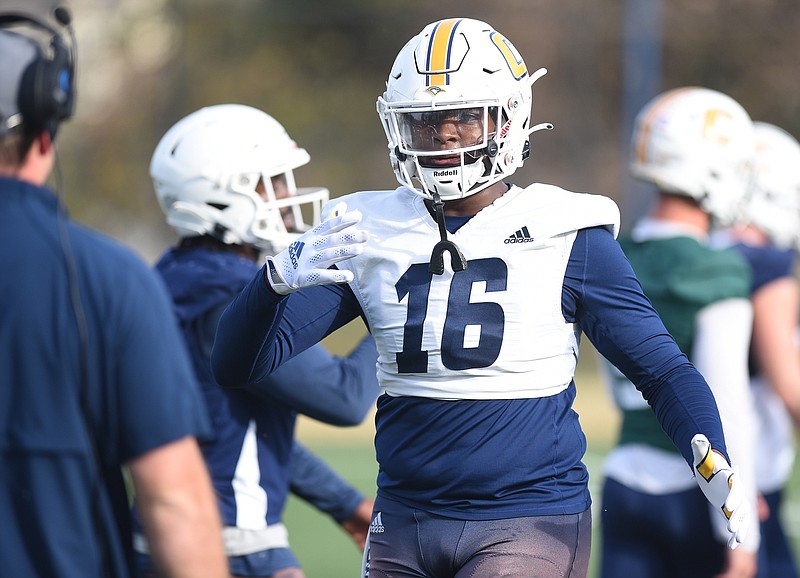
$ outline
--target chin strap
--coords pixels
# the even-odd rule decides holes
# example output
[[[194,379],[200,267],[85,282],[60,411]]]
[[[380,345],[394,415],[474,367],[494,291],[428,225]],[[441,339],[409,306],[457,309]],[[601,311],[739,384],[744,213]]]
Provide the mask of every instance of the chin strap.
[[[431,274],[440,275],[444,273],[444,253],[449,251],[451,258],[451,265],[454,272],[464,271],[467,267],[467,261],[455,243],[447,239],[447,233],[444,216],[442,200],[437,192],[432,191],[433,206],[435,219],[437,223],[441,240],[437,242],[432,251],[431,258],[428,269]]]

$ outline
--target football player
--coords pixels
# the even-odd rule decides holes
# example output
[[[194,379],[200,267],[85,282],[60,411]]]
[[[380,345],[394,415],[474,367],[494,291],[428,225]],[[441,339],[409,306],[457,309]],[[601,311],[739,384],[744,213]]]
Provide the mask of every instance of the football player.
[[[643,294],[615,238],[620,214],[612,199],[567,191],[549,184],[515,185],[508,180],[529,155],[531,133],[551,125],[531,125],[532,86],[545,70],[531,72],[511,42],[487,23],[456,17],[429,24],[400,50],[376,107],[389,142],[388,152],[400,188],[358,192],[330,202],[323,211],[323,223],[271,258],[222,315],[212,356],[213,371],[221,385],[246,388],[296,354],[356,317],[363,317],[378,346],[378,379],[385,393],[378,399],[375,444],[379,465],[378,490],[370,531],[369,576],[542,576],[585,577],[590,563],[591,516],[587,469],[581,460],[587,445],[572,405],[577,391],[573,380],[581,331],[638,385],[690,467],[703,463],[699,482],[713,504],[730,510],[731,545],[738,545],[748,505],[731,470],[719,417],[708,385],[680,351]]]
[[[750,265],[753,272],[751,295],[754,316],[751,349],[751,382],[758,424],[756,440],[756,484],[768,507],[768,513],[761,525],[762,538],[758,556],[758,578],[796,578],[798,574],[796,561],[781,520],[784,489],[790,477],[795,457],[795,429],[800,423],[800,358],[798,354],[797,327],[800,305],[797,280],[794,275],[797,251],[800,247],[800,143],[784,130],[769,123],[755,122],[756,152],[752,185],[737,224],[714,236],[716,242],[740,252]]]
[[[309,153],[295,143],[277,120],[260,110],[235,103],[206,107],[184,117],[166,132],[153,153],[150,169],[158,202],[180,240],[164,253],[155,267],[167,285],[204,394],[214,428],[214,440],[201,447],[213,481],[223,519],[225,544],[233,575],[284,578],[303,578],[301,567],[291,548],[282,515],[290,490],[329,515],[363,547],[373,503],[293,438],[298,413],[335,425],[354,425],[361,423],[374,404],[379,391],[375,374],[376,349],[372,337],[366,336],[347,357],[332,356],[321,344],[309,349],[248,391],[222,389],[215,382],[208,363],[217,321],[224,308],[258,270],[260,255],[282,250],[320,220],[321,208],[330,195],[326,188],[297,188],[293,170],[310,162]],[[149,550],[141,534],[137,536],[140,569],[150,570]]]
[[[630,167],[633,175],[657,187],[651,209],[620,242],[644,290],[677,343],[710,384],[719,408],[730,453],[735,456],[751,504],[756,502],[754,459],[755,419],[747,372],[752,310],[749,299],[750,269],[741,257],[733,252],[708,248],[710,229],[733,222],[747,189],[754,150],[753,123],[741,105],[727,95],[702,87],[681,87],[657,96],[641,110],[634,123]],[[753,577],[760,534],[757,516],[751,516],[748,534],[741,548],[727,551],[728,532],[721,515],[708,516],[705,498],[687,471],[682,455],[667,435],[645,399],[622,374],[605,364],[614,399],[623,414],[617,446],[606,459],[602,504],[602,578],[616,578],[623,575],[671,578]]]

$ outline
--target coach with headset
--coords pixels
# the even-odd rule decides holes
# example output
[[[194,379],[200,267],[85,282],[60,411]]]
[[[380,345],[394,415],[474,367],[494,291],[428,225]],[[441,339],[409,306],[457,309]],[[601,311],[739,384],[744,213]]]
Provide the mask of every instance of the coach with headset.
[[[67,10],[58,7],[47,20],[19,13],[0,12],[0,529],[0,577],[132,577],[132,549],[127,492],[122,470],[127,465],[156,565],[164,576],[214,578],[228,575],[216,502],[196,438],[210,434],[208,419],[164,289],[147,265],[121,245],[70,220],[55,193],[44,187],[55,163],[54,139],[60,123],[71,117],[75,98],[74,39]]]

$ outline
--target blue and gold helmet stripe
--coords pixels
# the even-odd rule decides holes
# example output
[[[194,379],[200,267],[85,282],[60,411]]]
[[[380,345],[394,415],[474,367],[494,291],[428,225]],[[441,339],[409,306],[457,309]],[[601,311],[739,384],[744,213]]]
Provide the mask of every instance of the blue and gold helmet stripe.
[[[449,70],[451,64],[450,60],[452,44],[456,29],[462,19],[446,19],[438,23],[434,29],[429,43],[426,62],[426,70],[432,72],[426,75],[426,86],[441,86],[449,84],[449,75],[441,71]]]

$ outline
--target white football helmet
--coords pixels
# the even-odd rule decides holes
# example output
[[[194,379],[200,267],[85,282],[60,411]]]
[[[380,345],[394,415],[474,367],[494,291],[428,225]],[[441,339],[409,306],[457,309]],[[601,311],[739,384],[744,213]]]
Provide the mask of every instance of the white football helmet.
[[[684,87],[668,91],[654,98],[640,111],[635,120],[631,149],[631,171],[634,176],[653,183],[665,192],[692,197],[709,214],[717,225],[729,224],[735,220],[741,203],[749,187],[754,149],[753,123],[744,108],[732,98],[712,89],[697,87]]]
[[[800,143],[791,135],[777,126],[762,122],[754,122],[756,150],[754,168],[753,185],[744,206],[744,219],[765,232],[776,245],[788,249],[800,249]]]
[[[387,136],[390,160],[399,182],[429,199],[435,194],[443,201],[458,199],[471,195],[508,176],[521,166],[530,153],[529,135],[535,130],[553,127],[547,123],[530,128],[533,83],[547,72],[543,68],[530,75],[519,53],[505,37],[484,22],[465,18],[453,18],[430,23],[399,52],[389,76],[385,92],[377,101],[377,110]],[[445,135],[444,125],[449,125],[450,133]],[[421,191],[413,183],[414,179],[422,186]]]
[[[228,244],[249,244],[266,251],[277,252],[285,248],[301,234],[320,222],[321,207],[330,197],[326,188],[296,188],[293,170],[310,162],[309,154],[291,139],[281,124],[268,114],[246,105],[224,104],[202,108],[179,121],[165,133],[155,149],[149,168],[158,201],[170,224],[180,237],[210,235]],[[273,187],[272,177],[284,177],[288,195],[282,198]],[[288,229],[283,216],[293,225]]]

